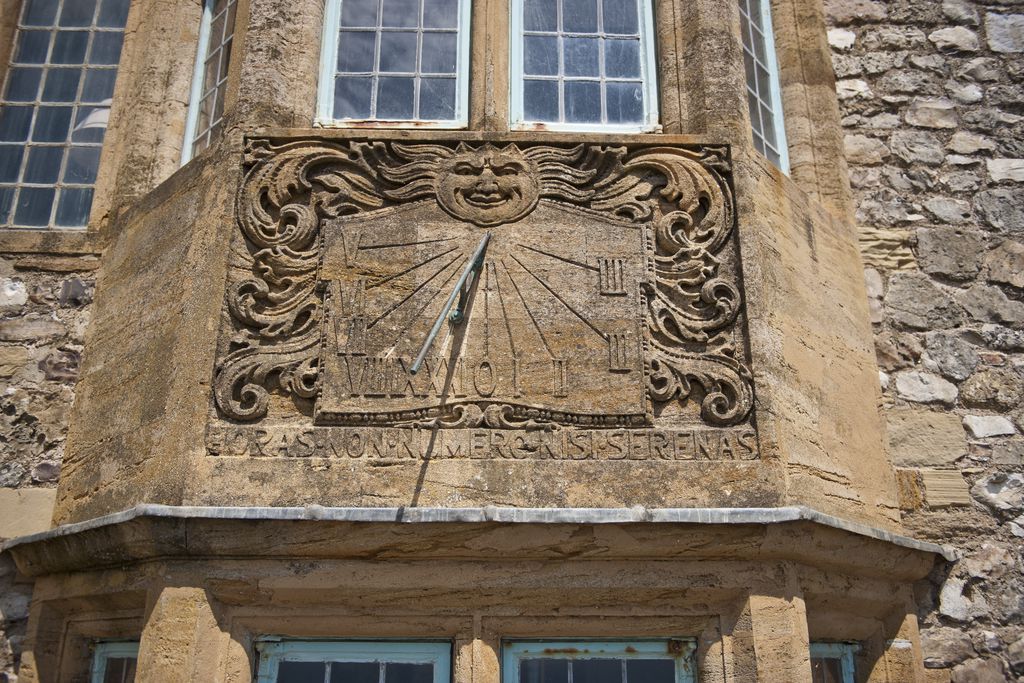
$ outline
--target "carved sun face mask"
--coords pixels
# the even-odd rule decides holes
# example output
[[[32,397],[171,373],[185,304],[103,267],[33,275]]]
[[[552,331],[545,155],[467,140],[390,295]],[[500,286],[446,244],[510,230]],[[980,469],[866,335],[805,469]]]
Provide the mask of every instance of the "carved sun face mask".
[[[531,163],[515,148],[498,149],[488,144],[476,150],[463,149],[448,159],[438,181],[437,198],[440,205],[453,217],[488,227],[519,220],[533,210],[539,198],[539,187],[536,172]]]

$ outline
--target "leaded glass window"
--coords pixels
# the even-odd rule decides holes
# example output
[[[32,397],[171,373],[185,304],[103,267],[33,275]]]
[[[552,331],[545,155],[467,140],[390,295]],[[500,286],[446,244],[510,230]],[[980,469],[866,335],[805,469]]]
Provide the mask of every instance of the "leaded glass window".
[[[207,0],[200,29],[199,46],[194,74],[182,161],[186,162],[211,144],[220,133],[223,122],[224,102],[235,24],[236,0]]]
[[[512,103],[512,123],[515,128],[545,128],[555,130],[606,130],[633,131],[650,130],[657,125],[653,32],[649,0],[514,0],[512,11]]]
[[[508,683],[573,683],[588,682],[611,683],[695,683],[693,656],[695,649],[693,640],[669,639],[665,640],[620,641],[511,641],[503,644],[502,680]]]
[[[283,641],[259,643],[260,659],[257,683],[365,683],[451,683],[451,642],[395,641]]]
[[[135,683],[137,662],[139,646],[138,642],[105,642],[94,645],[90,683]]]
[[[381,122],[429,124],[435,127],[460,127],[466,125],[468,105],[469,0],[328,0],[322,56],[318,121],[321,125]]]
[[[780,169],[788,173],[788,155],[781,104],[778,67],[775,52],[771,19],[771,9],[768,0],[739,0],[748,100],[754,146]]]
[[[74,228],[86,226],[114,89],[130,0],[26,0],[21,11],[0,105],[0,227],[39,228]]]

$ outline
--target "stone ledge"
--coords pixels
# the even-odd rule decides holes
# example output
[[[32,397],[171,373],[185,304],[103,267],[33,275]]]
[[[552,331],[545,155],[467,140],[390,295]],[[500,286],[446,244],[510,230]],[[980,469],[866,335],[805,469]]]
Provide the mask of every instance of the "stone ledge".
[[[939,555],[950,562],[960,557],[954,548],[924,542],[825,514],[805,507],[660,509],[630,508],[408,508],[270,507],[210,507],[143,504],[120,512],[14,539],[0,546],[0,551],[12,551],[24,572],[33,575],[68,569],[75,563],[125,562],[160,555],[206,556],[234,552],[229,546],[238,523],[258,521],[277,524],[299,522],[354,526],[419,524],[432,525],[441,536],[456,525],[492,526],[515,524],[560,525],[651,525],[656,529],[671,525],[699,525],[707,535],[721,534],[724,527],[762,527],[743,542],[750,557],[771,558],[791,557],[806,560],[815,555],[809,538],[816,533],[823,537],[821,547],[849,547],[866,544],[876,550],[861,555],[868,570],[882,553],[877,541],[885,544],[899,556]],[[324,552],[318,532],[309,530],[294,535],[310,535],[310,552]],[[260,546],[251,551],[254,555],[276,556],[276,549]],[[657,556],[671,556],[676,550],[654,548],[650,552]],[[346,534],[331,535],[340,546],[348,542]],[[706,552],[700,543],[691,546],[698,554]],[[357,542],[347,552],[361,552]],[[735,554],[735,548],[722,550],[724,555]],[[388,542],[375,538],[374,543],[387,546]],[[622,557],[630,557],[635,549],[624,552]],[[839,536],[854,535],[843,542]],[[297,552],[291,544],[286,553]]]

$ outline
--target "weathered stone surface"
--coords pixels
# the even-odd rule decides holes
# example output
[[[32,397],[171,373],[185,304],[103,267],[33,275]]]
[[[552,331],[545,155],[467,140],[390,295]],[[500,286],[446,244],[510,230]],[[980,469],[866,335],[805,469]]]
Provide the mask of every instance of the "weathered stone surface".
[[[10,378],[17,372],[26,366],[32,356],[29,350],[25,346],[4,345],[0,345],[0,378]]]
[[[978,366],[979,358],[975,345],[968,334],[960,331],[945,332],[929,332],[926,337],[927,358],[925,362],[925,367],[939,372],[947,378],[960,381],[968,378]]]
[[[942,4],[942,11],[944,16],[956,25],[965,25],[976,26],[979,22],[979,15],[977,9],[970,3],[963,0],[945,0]]]
[[[984,276],[988,281],[1005,284],[1024,289],[1024,244],[1016,241],[1006,240],[987,253],[984,258]]]
[[[847,158],[855,163],[868,164],[874,164],[881,163],[889,154],[888,148],[880,139],[859,135],[849,135],[844,138],[844,142]]]
[[[954,667],[951,676],[951,683],[1002,683],[1006,680],[1001,662],[997,657],[973,659]]]
[[[982,544],[981,548],[964,558],[962,562],[964,568],[969,575],[974,578],[994,579],[1005,575],[1015,564],[1014,555],[1005,547],[987,542]]]
[[[985,407],[1000,410],[1008,410],[1017,406],[1024,396],[1024,388],[1019,374],[1011,368],[994,368],[981,371],[973,375],[961,385],[961,398],[965,405],[972,407]]]
[[[988,46],[993,52],[1002,53],[1015,53],[1024,51],[1024,14],[1005,14],[990,12],[985,14],[985,26]]]
[[[957,128],[958,122],[955,103],[944,98],[936,99],[914,99],[905,116],[905,120],[911,125],[920,127],[941,129],[946,128]]]
[[[921,631],[921,642],[925,666],[931,668],[945,668],[950,667],[976,655],[971,638],[958,629],[940,626],[926,629]]]
[[[846,50],[853,46],[856,40],[856,34],[852,31],[844,29],[830,29],[827,33],[827,38],[831,47],[840,50]]]
[[[25,283],[19,279],[3,278],[0,281],[0,309],[16,309],[22,307],[28,300],[28,293]]]
[[[884,287],[880,273],[875,268],[865,268],[865,283],[869,300],[870,318],[872,323],[881,323],[884,319],[884,313],[882,301],[884,294]]]
[[[964,27],[957,26],[946,28],[938,29],[928,34],[928,39],[941,51],[974,52],[978,51],[980,44],[976,33]]]
[[[963,424],[970,432],[973,437],[978,438],[987,438],[991,437],[1011,435],[1015,433],[1015,429],[1013,423],[1008,419],[1002,416],[986,415],[968,415],[963,418]]]
[[[888,411],[886,415],[889,437],[890,453],[894,464],[898,466],[923,466],[927,467],[944,466],[951,464],[967,453],[967,443],[963,427],[956,415],[941,411],[902,408]]]
[[[49,528],[56,491],[52,488],[24,488],[0,487],[0,538],[7,539],[44,531]]]
[[[972,505],[972,500],[967,483],[959,470],[924,469],[920,471],[924,495],[925,504],[930,508],[945,508]]]
[[[886,18],[887,11],[884,3],[871,0],[826,0],[825,5],[825,12],[831,23],[841,25],[865,21],[878,21]]]
[[[1024,235],[1024,190],[1018,189],[999,188],[980,192],[975,199],[975,207],[979,214],[988,226],[1000,232],[1009,234]]]
[[[971,216],[971,208],[970,203],[965,200],[956,199],[945,197],[935,197],[925,201],[925,207],[939,222],[953,224],[961,224],[970,220]]]
[[[896,389],[899,396],[909,401],[921,403],[938,403],[951,404],[957,399],[957,386],[932,373],[916,371],[905,371],[897,374],[895,378]]]
[[[1017,325],[1024,322],[1024,303],[1009,299],[1003,291],[997,287],[976,282],[971,288],[957,294],[956,299],[961,306],[970,313],[972,317],[981,322]]]
[[[945,158],[942,145],[939,139],[931,133],[920,131],[902,130],[896,132],[891,136],[890,147],[892,153],[907,163],[919,163],[929,165],[940,165]]]
[[[980,502],[997,512],[1004,512],[1019,513],[1024,507],[1024,475],[1017,473],[1010,473],[997,472],[980,479],[971,489],[972,496]]]
[[[998,325],[982,325],[982,332],[985,342],[995,349],[1003,351],[1019,351],[1024,350],[1024,330],[1014,330]]]
[[[34,315],[0,321],[0,341],[17,342],[45,342],[54,340],[63,336],[67,330],[60,321],[35,315]]]
[[[914,329],[939,329],[953,327],[963,322],[963,313],[961,308],[941,290],[924,274],[911,272],[893,274],[885,300],[886,307],[889,309],[892,320],[899,325]]]
[[[916,259],[910,246],[911,232],[904,230],[891,230],[861,227],[858,230],[861,251],[866,265],[889,270],[896,270],[909,269],[916,265]]]
[[[981,268],[981,261],[985,242],[984,237],[974,230],[946,227],[920,228],[917,233],[919,262],[925,272],[963,280],[975,276]],[[959,209],[969,213],[969,209],[960,206],[958,202]]]
[[[44,461],[35,465],[31,471],[31,475],[33,482],[44,483],[56,482],[59,477],[60,471],[60,463],[51,461]]]
[[[986,162],[988,172],[993,181],[997,182],[1001,181],[1024,182],[1024,159],[991,159]]]

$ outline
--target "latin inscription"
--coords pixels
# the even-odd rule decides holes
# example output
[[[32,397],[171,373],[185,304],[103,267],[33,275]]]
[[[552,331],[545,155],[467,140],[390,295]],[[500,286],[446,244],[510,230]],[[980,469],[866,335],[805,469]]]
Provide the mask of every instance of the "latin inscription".
[[[207,451],[210,456],[269,458],[322,458],[382,462],[396,462],[453,459],[485,460],[664,461],[743,461],[758,459],[755,433],[751,429],[605,430],[567,429],[543,431],[473,429],[436,431],[399,428],[328,427],[303,428],[211,427],[207,435]]]

